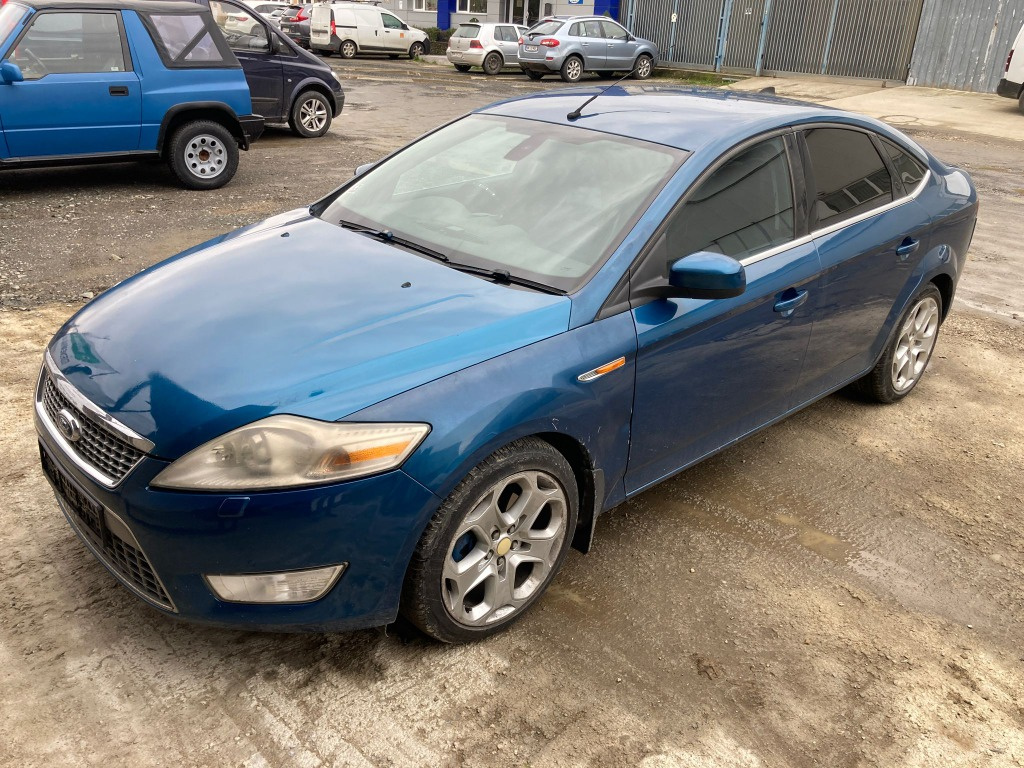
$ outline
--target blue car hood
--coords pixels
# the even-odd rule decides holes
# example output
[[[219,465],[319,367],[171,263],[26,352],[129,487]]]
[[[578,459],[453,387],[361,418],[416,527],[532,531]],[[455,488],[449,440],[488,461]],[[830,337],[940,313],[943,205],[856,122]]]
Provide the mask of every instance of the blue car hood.
[[[153,454],[170,460],[232,429],[276,412],[333,421],[444,375],[567,330],[571,303],[568,298],[495,284],[306,215],[280,217],[179,254],[106,292],[75,315],[53,339],[49,350],[58,367],[84,395],[126,425],[156,443]]]

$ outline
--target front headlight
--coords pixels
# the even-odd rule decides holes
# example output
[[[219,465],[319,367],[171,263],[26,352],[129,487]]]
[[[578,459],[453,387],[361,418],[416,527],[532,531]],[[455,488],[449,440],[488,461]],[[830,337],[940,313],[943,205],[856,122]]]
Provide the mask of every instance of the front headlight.
[[[171,464],[153,479],[151,486],[170,489],[205,491],[252,491],[322,484],[360,477],[386,471],[400,466],[431,430],[428,424],[388,424],[325,422],[289,415],[278,415],[269,417],[232,431],[195,449]]]

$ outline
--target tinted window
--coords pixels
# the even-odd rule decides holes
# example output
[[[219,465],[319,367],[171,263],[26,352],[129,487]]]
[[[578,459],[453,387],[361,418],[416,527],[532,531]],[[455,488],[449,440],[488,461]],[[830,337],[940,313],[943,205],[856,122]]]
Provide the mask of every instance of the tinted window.
[[[893,201],[892,180],[884,163],[867,134],[858,131],[826,128],[808,130],[805,135],[811,161],[815,200],[813,212],[819,227],[837,223]]]
[[[898,176],[903,184],[905,194],[913,191],[924,176],[925,168],[914,158],[896,146],[887,141],[883,141],[884,145]]]
[[[625,29],[610,21],[602,20],[601,22],[604,32],[604,36],[611,39],[624,40],[628,38],[628,34]]]
[[[50,12],[37,15],[30,28],[10,55],[10,59],[20,66],[25,79],[37,79],[48,74],[123,72],[126,68],[117,14],[112,12]]]
[[[382,19],[384,27],[394,29],[402,29],[402,22],[396,17],[386,13],[381,13]]]
[[[784,243],[794,238],[794,221],[791,177],[783,139],[774,138],[744,150],[727,161],[700,185],[681,210],[674,215],[667,230],[667,244],[672,258],[676,259],[700,251],[710,251],[740,258]]]

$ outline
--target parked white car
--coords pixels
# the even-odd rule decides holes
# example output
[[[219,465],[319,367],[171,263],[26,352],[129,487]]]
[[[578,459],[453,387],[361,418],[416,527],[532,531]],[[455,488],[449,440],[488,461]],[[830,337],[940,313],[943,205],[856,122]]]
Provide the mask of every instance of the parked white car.
[[[250,15],[239,13],[229,13],[222,24],[224,31],[240,35],[259,34],[261,28],[259,22]],[[242,0],[243,4],[258,14],[268,17],[275,10],[288,8],[290,4],[281,2],[268,2],[257,0]]]
[[[1017,99],[1020,111],[1024,112],[1024,26],[1017,35],[1007,58],[1004,75],[997,86],[997,95]]]
[[[363,3],[351,2],[317,4],[312,8],[310,46],[313,51],[326,55],[337,53],[346,58],[351,58],[360,53],[386,53],[394,57],[402,54],[415,58],[429,52],[429,41],[426,33],[409,25],[387,10]]]
[[[447,57],[459,72],[466,72],[472,67],[482,67],[487,75],[497,75],[504,66],[514,65],[518,66],[518,40],[527,32],[527,27],[498,23],[462,23],[448,42]]]

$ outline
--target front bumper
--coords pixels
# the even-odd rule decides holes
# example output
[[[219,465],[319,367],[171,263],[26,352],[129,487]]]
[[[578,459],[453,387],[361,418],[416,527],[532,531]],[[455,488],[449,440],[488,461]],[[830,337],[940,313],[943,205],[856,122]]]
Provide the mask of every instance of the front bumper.
[[[996,91],[997,95],[1014,99],[1018,99],[1020,97],[1022,89],[1022,84],[1011,81],[1004,78],[999,81]]]
[[[263,117],[258,115],[245,115],[238,118],[241,127],[243,139],[240,145],[241,149],[247,150],[250,144],[255,141],[262,135],[265,126]]]
[[[386,624],[396,617],[405,570],[422,530],[441,500],[400,470],[331,486],[243,495],[174,492],[152,489],[148,484],[168,463],[147,455],[113,490],[99,485],[69,460],[37,412],[36,422],[43,468],[73,529],[114,576],[139,597],[165,613],[200,622],[229,627],[291,631],[348,630]],[[348,562],[344,575],[324,597],[314,602],[295,604],[254,604],[225,602],[215,598],[203,574],[246,574],[300,570]]]

